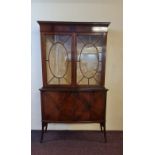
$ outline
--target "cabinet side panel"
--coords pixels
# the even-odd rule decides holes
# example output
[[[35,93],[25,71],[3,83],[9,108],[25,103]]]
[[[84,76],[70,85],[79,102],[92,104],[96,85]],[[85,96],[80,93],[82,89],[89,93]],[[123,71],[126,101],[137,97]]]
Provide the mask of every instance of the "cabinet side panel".
[[[47,85],[47,81],[46,78],[47,80],[46,67],[46,62],[45,64],[46,56],[45,42],[45,36],[42,32],[41,35],[41,52],[42,66],[42,72],[43,86],[46,86]]]

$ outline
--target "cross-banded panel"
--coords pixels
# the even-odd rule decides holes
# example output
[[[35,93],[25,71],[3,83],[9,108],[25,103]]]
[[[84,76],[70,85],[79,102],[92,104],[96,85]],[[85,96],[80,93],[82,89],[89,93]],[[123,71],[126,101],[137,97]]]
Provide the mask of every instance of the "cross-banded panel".
[[[47,78],[47,83],[50,85],[54,84],[62,85],[60,84],[66,85],[71,84],[71,46],[71,36],[69,35],[47,35],[46,38],[46,60]]]
[[[72,92],[58,91],[54,91],[52,92],[44,92],[42,95],[43,107],[44,111],[43,120],[52,121],[75,121],[79,122],[86,121],[99,121],[104,120],[105,102],[105,95],[106,95],[104,91],[92,92]]]
[[[100,85],[101,79],[101,75],[104,52],[103,39],[103,35],[78,35],[77,38],[77,84],[80,85]]]

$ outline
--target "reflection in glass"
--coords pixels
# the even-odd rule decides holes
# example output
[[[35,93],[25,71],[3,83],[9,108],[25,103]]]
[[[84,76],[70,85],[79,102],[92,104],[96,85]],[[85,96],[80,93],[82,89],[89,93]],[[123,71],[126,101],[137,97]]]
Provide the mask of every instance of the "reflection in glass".
[[[47,74],[47,83],[50,84],[70,84],[71,82],[71,64],[70,60],[71,54],[71,38],[70,36],[62,35],[48,35],[50,36],[46,36],[46,58],[47,64],[46,62]]]
[[[78,40],[77,45],[77,52],[78,56],[77,57],[77,84],[80,85],[98,85],[100,84],[101,76],[102,63],[103,49],[103,36],[101,35],[79,35],[77,39]]]
[[[93,77],[96,73],[98,68],[98,52],[96,48],[95,47],[91,47],[90,49],[90,45],[86,45],[82,50],[80,54],[80,59],[79,57],[80,62],[79,65],[81,66],[79,66],[82,73],[84,77],[89,78]]]

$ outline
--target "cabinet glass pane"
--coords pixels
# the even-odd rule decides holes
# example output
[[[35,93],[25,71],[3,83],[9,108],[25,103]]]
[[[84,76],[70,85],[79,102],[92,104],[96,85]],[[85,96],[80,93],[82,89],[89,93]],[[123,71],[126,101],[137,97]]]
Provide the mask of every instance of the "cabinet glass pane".
[[[67,35],[50,35],[46,36],[46,60],[47,78],[47,82],[49,85],[52,84],[71,84],[71,36]]]
[[[103,45],[103,36],[101,35],[78,35],[77,38],[77,84],[80,85],[100,85],[101,79],[102,60],[104,48]]]

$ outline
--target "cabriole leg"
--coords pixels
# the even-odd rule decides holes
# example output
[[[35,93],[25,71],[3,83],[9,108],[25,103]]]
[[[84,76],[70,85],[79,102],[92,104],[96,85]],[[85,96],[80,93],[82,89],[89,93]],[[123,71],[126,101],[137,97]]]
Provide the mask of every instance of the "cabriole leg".
[[[101,124],[100,122],[100,126],[101,132],[105,133],[104,134],[104,142],[107,142],[106,129],[106,125],[102,122]],[[104,127],[104,131],[103,129]]]
[[[104,134],[105,144],[107,142],[106,129],[106,125],[104,125]]]
[[[100,125],[101,133],[103,131],[102,128],[102,123],[100,123]]]
[[[42,143],[43,142],[44,130],[45,123],[43,121],[42,123],[42,127],[41,136],[40,143]]]

